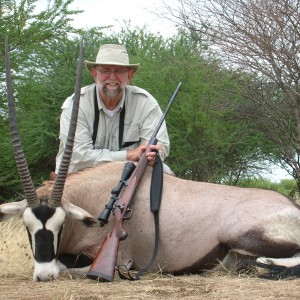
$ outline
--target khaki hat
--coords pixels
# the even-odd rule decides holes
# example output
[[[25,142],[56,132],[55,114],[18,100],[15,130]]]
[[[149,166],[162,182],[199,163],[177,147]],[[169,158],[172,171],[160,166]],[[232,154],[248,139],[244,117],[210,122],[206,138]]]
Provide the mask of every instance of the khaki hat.
[[[85,61],[87,67],[91,72],[91,69],[98,65],[111,65],[124,66],[128,67],[134,71],[135,72],[136,72],[139,66],[139,64],[129,64],[129,59],[127,51],[125,47],[121,45],[115,44],[106,44],[101,46],[100,47],[96,58],[96,62]]]

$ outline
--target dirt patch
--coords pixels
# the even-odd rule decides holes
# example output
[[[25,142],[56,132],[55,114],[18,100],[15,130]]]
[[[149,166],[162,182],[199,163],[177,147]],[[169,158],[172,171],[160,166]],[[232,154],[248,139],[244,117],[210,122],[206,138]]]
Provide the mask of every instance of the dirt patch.
[[[255,278],[249,275],[241,275],[207,272],[201,275],[177,276],[157,274],[145,274],[141,280],[132,282],[119,279],[117,274],[114,283],[103,283],[94,281],[81,276],[75,276],[68,273],[62,274],[58,280],[44,283],[32,281],[33,267],[33,261],[25,230],[20,219],[13,219],[0,224],[0,299],[26,299],[77,300],[112,299],[116,300],[131,299],[141,299],[145,300],[152,299],[186,299],[190,300],[201,299],[228,299],[232,300],[255,299],[300,299],[300,279],[271,281]]]

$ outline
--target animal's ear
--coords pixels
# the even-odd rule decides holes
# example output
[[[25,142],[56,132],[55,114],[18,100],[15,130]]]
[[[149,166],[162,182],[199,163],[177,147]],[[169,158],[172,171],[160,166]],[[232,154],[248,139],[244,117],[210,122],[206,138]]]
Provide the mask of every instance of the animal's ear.
[[[16,215],[22,215],[27,206],[27,201],[25,198],[24,200],[17,202],[13,202],[7,203],[0,205],[0,222],[10,218]]]
[[[92,227],[99,226],[100,228],[100,224],[99,220],[95,219],[93,216],[83,209],[75,205],[68,201],[63,201],[62,204],[63,209],[65,210],[66,214],[70,215],[71,217],[84,223],[85,226]]]

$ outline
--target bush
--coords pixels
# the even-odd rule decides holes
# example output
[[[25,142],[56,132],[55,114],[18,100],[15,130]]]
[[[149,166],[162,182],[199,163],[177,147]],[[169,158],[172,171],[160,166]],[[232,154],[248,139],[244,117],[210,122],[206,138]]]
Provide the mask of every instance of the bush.
[[[248,178],[250,179],[246,179],[239,181],[238,186],[242,187],[246,187],[257,188],[273,190],[290,197],[294,199],[295,199],[296,191],[296,186],[297,188],[296,181],[293,179],[284,179],[277,183],[266,179]]]

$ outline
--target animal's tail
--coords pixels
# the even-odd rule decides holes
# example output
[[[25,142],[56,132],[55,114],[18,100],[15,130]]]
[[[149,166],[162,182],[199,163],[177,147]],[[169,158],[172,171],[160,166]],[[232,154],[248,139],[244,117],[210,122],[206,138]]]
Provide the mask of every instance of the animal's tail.
[[[291,267],[287,267],[273,264],[271,265],[258,262],[255,262],[255,266],[259,268],[269,269],[268,270],[268,272],[258,277],[271,280],[277,280],[291,278],[300,277],[300,265],[298,265]]]

